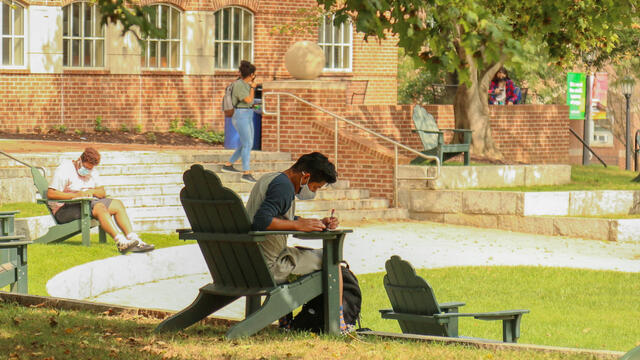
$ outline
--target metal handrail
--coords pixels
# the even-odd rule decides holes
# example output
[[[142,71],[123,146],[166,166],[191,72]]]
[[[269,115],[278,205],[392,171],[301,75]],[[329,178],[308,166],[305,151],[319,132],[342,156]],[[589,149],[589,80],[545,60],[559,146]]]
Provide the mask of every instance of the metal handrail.
[[[21,164],[30,168],[35,168],[40,170],[43,174],[43,176],[46,176],[46,172],[44,168],[39,166],[33,166],[23,161],[18,159],[11,155],[5,152],[1,151],[0,150],[0,154],[5,156]]]
[[[334,128],[334,138],[335,166],[338,167],[338,121],[342,121],[394,145],[394,206],[398,208],[398,180],[433,180],[439,177],[440,171],[440,160],[438,157],[424,154],[392,139],[374,131],[366,128],[359,124],[345,118],[306,100],[288,92],[271,92],[263,93],[263,104],[262,112],[263,114],[276,116],[277,125],[276,129],[277,145],[277,151],[280,151],[280,96],[287,96],[292,98],[326,114],[329,115],[335,119]],[[436,174],[433,176],[417,177],[398,177],[398,148],[401,148],[428,160],[434,160],[436,163]],[[267,98],[270,94],[276,96],[276,105],[277,109],[274,113],[267,110]]]

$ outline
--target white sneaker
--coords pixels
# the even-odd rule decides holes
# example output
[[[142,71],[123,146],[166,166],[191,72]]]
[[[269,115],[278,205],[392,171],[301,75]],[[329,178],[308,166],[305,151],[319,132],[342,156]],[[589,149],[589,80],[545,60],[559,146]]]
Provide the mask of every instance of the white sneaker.
[[[138,245],[138,241],[136,240],[128,240],[124,235],[120,234],[118,234],[114,239],[116,243],[116,245],[120,253],[124,255]]]
[[[129,249],[133,252],[137,252],[138,253],[151,251],[155,249],[155,246],[151,244],[148,244],[141,240],[139,236],[135,233],[133,232],[128,234],[127,238],[131,241],[137,241],[137,245]]]

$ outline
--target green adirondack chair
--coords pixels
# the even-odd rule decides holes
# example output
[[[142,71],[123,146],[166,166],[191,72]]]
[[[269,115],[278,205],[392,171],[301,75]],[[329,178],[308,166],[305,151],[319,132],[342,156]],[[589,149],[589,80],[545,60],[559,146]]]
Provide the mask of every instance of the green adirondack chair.
[[[44,174],[44,169],[37,167],[31,167],[31,171],[35,187],[40,195],[40,199],[37,199],[37,203],[43,204],[48,210],[56,224],[48,229],[48,233],[34,240],[37,243],[45,243],[60,242],[65,240],[78,234],[82,234],[82,244],[86,246],[90,246],[90,229],[99,225],[98,220],[91,218],[90,206],[91,198],[80,198],[69,200],[56,200],[54,201],[65,203],[81,203],[81,218],[67,223],[61,224],[57,222],[48,204],[47,193],[49,186]],[[99,242],[106,243],[106,235],[103,229],[99,227]]]
[[[640,346],[634,348],[621,357],[619,360],[640,360]]]
[[[183,176],[185,186],[180,193],[181,202],[191,226],[191,230],[179,230],[181,239],[196,240],[200,248],[212,276],[213,282],[201,288],[197,297],[190,306],[161,322],[155,332],[184,329],[241,297],[246,297],[246,316],[244,320],[231,327],[225,335],[229,339],[252,335],[323,292],[323,283],[322,270],[302,277],[295,282],[283,284],[276,284],[266,264],[262,250],[259,244],[269,234],[296,234],[306,238],[322,239],[326,237],[335,236],[335,232],[302,233],[298,232],[252,232],[250,220],[241,198],[231,190],[223,186],[218,176],[200,165],[193,165]],[[266,296],[265,302],[261,303],[261,296]],[[336,323],[338,307],[335,303]],[[338,258],[342,254],[334,254]]]
[[[451,337],[458,337],[458,317],[473,317],[480,320],[503,320],[503,341],[515,343],[520,336],[520,324],[523,314],[529,313],[529,310],[515,310],[481,313],[458,313],[459,308],[466,304],[461,302],[455,302],[439,304],[431,287],[424,279],[418,276],[410,263],[394,255],[385,264],[387,273],[384,277],[383,283],[393,309],[380,310],[383,319],[396,319],[404,333]]]
[[[11,292],[28,294],[27,263],[27,246],[33,242],[23,240],[24,236],[15,235],[14,228],[14,217],[19,211],[13,211],[9,212],[0,212],[0,289],[8,285]]]
[[[420,106],[416,105],[414,108],[412,118],[416,129],[412,132],[417,132],[421,139],[424,149],[421,153],[438,157],[441,163],[461,153],[464,153],[464,165],[469,165],[469,151],[472,131],[464,129],[439,129],[437,124],[433,116]],[[444,140],[444,131],[462,134],[462,142],[458,144],[446,144]],[[416,160],[423,159],[418,157]]]

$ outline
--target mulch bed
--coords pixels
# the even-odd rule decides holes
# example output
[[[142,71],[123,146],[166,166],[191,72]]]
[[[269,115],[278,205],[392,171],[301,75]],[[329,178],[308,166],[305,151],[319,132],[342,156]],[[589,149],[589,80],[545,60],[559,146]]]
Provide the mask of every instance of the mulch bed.
[[[136,134],[132,132],[111,131],[109,132],[88,132],[79,134],[74,132],[60,132],[53,129],[46,133],[31,133],[27,134],[21,133],[10,133],[0,131],[0,138],[9,139],[21,139],[30,140],[53,141],[90,142],[105,143],[140,144],[165,145],[216,148],[223,148],[223,144],[211,144],[196,138],[181,134],[169,132],[148,132]]]

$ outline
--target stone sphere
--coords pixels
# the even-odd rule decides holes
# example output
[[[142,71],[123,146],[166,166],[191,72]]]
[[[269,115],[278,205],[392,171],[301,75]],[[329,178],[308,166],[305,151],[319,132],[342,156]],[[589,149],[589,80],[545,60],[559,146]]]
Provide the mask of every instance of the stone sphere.
[[[325,56],[321,47],[316,43],[309,41],[299,41],[292,45],[285,54],[285,66],[288,71],[295,79],[304,80],[312,80],[318,77],[321,73],[325,64]]]

